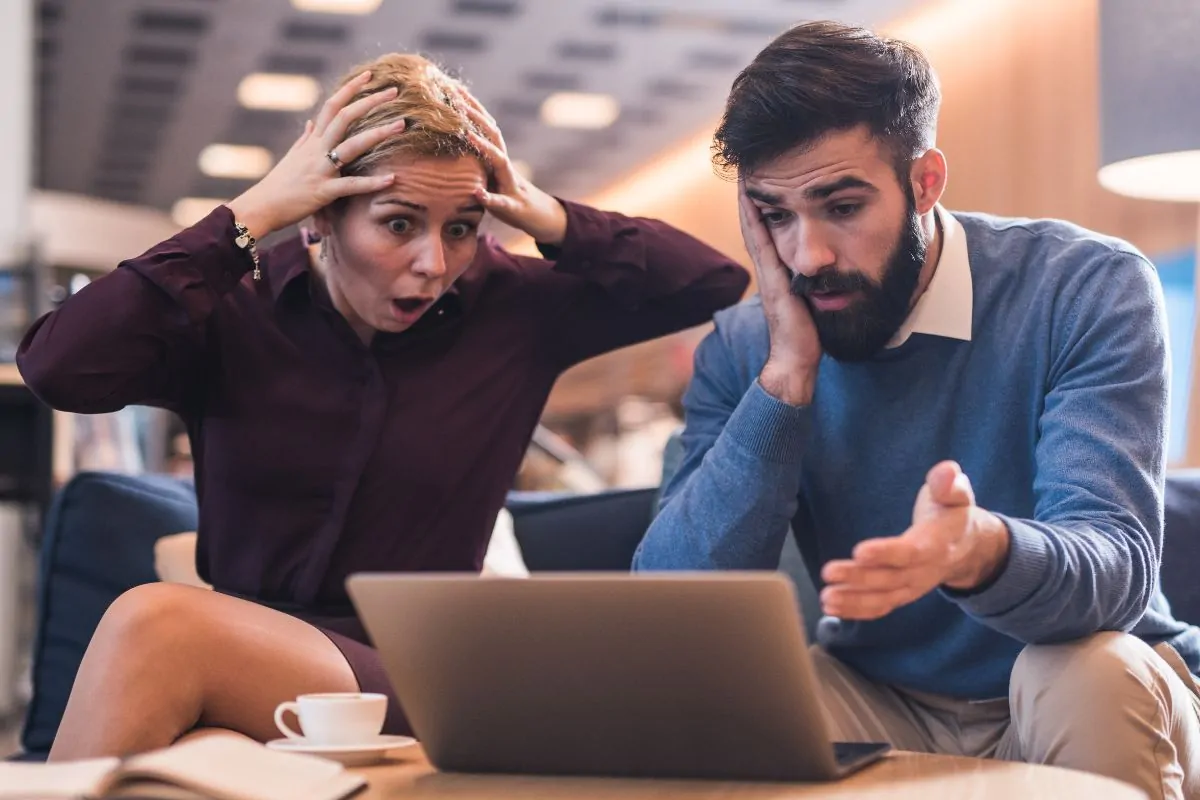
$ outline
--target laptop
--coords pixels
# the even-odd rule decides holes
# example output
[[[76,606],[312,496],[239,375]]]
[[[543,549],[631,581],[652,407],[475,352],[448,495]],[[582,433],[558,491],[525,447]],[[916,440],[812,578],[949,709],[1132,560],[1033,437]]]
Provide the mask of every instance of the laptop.
[[[450,772],[783,781],[838,779],[878,759],[889,749],[887,744],[834,743],[822,715],[816,682],[791,581],[778,573],[546,574],[526,579],[480,578],[472,575],[375,573],[353,575],[346,581],[350,597],[380,654],[389,679],[432,765]]]

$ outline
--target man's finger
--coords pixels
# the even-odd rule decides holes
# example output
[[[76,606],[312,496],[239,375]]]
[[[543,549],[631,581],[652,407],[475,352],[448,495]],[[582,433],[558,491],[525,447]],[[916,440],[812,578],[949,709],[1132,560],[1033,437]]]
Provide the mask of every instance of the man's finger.
[[[911,568],[924,562],[928,556],[927,550],[919,536],[909,533],[899,536],[867,540],[856,545],[852,553],[854,562],[864,566],[900,568]]]
[[[855,561],[845,560],[829,561],[822,570],[822,578],[826,584],[853,591],[888,591],[908,587],[912,576],[911,570],[891,567],[883,567],[867,566]]]
[[[754,264],[760,286],[760,293],[767,297],[777,297],[790,290],[790,273],[782,263],[775,248],[774,242],[761,219],[759,210],[745,192],[744,184],[739,182],[739,214],[741,231],[746,248]]]
[[[948,506],[968,506],[974,504],[974,495],[969,479],[955,461],[943,461],[933,467],[926,476],[926,483],[930,491],[930,499],[939,505]]]
[[[900,607],[916,600],[920,595],[910,589],[901,589],[884,592],[855,592],[847,590],[827,587],[821,596],[822,610],[825,614],[847,620],[868,620],[880,618]]]

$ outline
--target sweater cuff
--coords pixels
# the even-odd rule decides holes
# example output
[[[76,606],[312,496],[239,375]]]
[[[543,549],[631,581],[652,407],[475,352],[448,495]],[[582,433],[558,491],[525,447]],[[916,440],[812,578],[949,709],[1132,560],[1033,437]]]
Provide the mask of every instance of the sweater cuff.
[[[809,408],[790,405],[768,394],[756,378],[727,422],[724,429],[725,434],[742,449],[753,455],[773,463],[789,464],[798,462],[804,451],[811,419]]]
[[[982,619],[1004,615],[1024,603],[1046,582],[1051,553],[1050,544],[1043,532],[1023,521],[995,514],[1006,526],[1010,535],[1009,551],[1006,565],[998,577],[986,589],[973,593],[942,590],[942,594],[973,616]]]

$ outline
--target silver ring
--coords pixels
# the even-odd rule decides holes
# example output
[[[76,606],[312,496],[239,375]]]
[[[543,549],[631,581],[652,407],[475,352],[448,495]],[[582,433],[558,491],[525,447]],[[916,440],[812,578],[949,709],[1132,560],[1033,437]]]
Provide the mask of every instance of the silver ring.
[[[327,158],[339,171],[343,168],[344,164],[339,157],[336,150],[331,150],[326,153]]]

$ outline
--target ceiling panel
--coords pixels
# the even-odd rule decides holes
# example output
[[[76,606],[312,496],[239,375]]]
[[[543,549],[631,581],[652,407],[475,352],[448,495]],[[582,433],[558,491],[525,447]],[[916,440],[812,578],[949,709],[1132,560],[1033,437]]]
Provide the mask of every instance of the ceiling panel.
[[[357,16],[301,12],[284,0],[40,0],[38,17],[38,183],[44,188],[90,194],[167,209],[182,195],[232,197],[249,182],[204,177],[196,165],[201,148],[214,142],[263,145],[280,156],[297,135],[307,115],[242,109],[235,99],[239,79],[254,70],[309,74],[327,87],[354,64],[395,49],[423,52],[464,78],[501,123],[513,155],[531,165],[535,181],[549,191],[575,197],[592,193],[718,117],[730,80],[774,34],[797,20],[831,17],[866,24],[880,23],[916,5],[915,0],[386,0],[373,14]],[[599,131],[553,129],[539,122],[539,105],[550,93],[563,90],[611,93],[623,109],[612,127]]]

